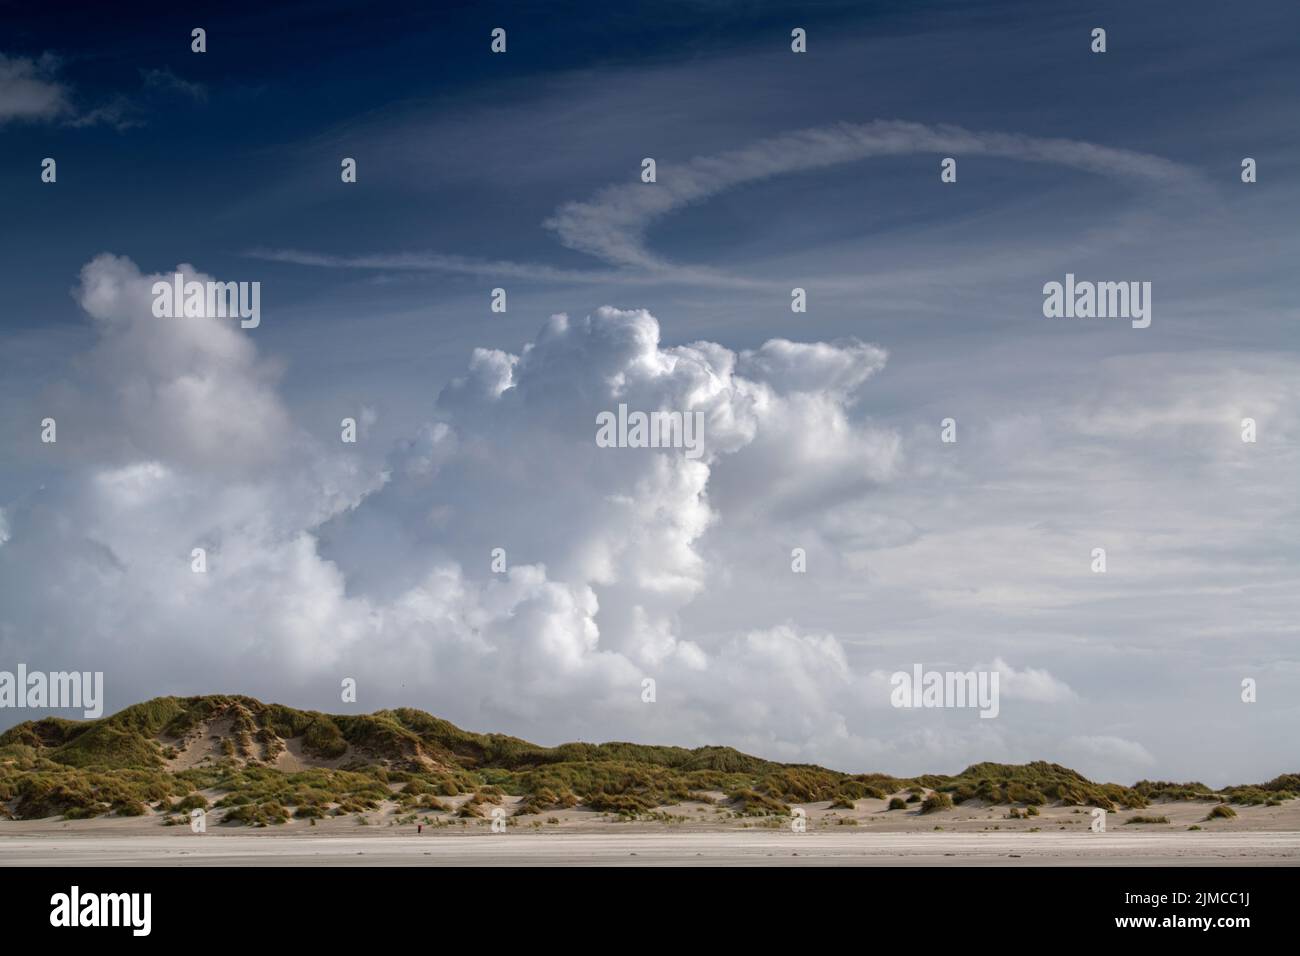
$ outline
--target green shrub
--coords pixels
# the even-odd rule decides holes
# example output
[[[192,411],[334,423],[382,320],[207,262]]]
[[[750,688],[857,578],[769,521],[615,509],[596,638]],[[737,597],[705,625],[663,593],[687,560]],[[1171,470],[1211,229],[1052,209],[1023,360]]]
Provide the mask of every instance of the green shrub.
[[[953,808],[953,802],[947,793],[934,792],[927,796],[922,803],[920,810],[921,815],[927,814]]]
[[[877,799],[885,799],[886,795],[880,788],[857,779],[851,779],[840,782],[837,798],[850,802],[868,798]]]
[[[247,825],[261,827],[286,823],[289,818],[288,811],[278,803],[267,801],[259,804],[248,803],[235,807],[227,812],[223,818],[223,822],[240,823]]]
[[[186,813],[194,809],[201,809],[206,810],[210,807],[207,800],[202,794],[196,793],[191,793],[172,805],[170,809],[175,812]]]
[[[734,810],[739,816],[754,816],[787,815],[791,812],[788,805],[765,795],[751,790],[741,790],[732,795],[735,803]]]

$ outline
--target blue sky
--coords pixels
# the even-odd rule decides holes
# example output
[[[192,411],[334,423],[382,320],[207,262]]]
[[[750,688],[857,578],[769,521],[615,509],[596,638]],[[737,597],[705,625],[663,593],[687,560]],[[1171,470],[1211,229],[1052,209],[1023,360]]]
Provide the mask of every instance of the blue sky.
[[[339,676],[362,675],[361,709],[411,703],[467,725],[544,740],[608,737],[736,747],[852,769],[955,770],[980,759],[1054,759],[1099,776],[1248,780],[1295,769],[1297,597],[1296,319],[1297,11],[1293,4],[700,4],[386,6],[381,12],[324,4],[9,15],[0,54],[0,248],[7,288],[0,344],[0,652],[35,667],[104,667],[111,706],[164,692],[239,691],[332,710]],[[652,367],[645,400],[706,403],[719,439],[704,473],[641,455],[608,470],[577,442],[612,386]],[[174,334],[137,316],[139,282],[181,264],[221,280],[261,281],[263,320],[258,330]],[[913,665],[999,668],[1007,697],[998,720],[891,711],[879,676]],[[1043,318],[1042,285],[1065,277],[1152,282],[1153,324]],[[190,545],[200,537],[228,559],[183,600]],[[495,582],[480,556],[501,543],[518,575]],[[32,423],[58,410],[58,454],[39,444]],[[727,368],[728,387],[703,399],[694,375]],[[339,448],[341,415],[363,417],[363,441]],[[938,422],[957,418],[959,443],[939,445]],[[644,675],[661,682],[653,709],[638,700]],[[793,546],[809,550],[808,575],[788,571]],[[1094,546],[1111,556],[1104,579],[1087,569]],[[1258,444],[1238,440],[1243,416],[1260,422]],[[659,183],[637,181],[644,156],[658,160]],[[1258,704],[1238,700],[1243,677],[1260,681]],[[958,158],[958,182],[939,182],[942,156]],[[358,183],[340,183],[341,158],[357,158]],[[208,53],[189,52],[192,27],[208,30]],[[808,289],[808,313],[790,313],[793,286]],[[487,50],[495,26],[508,30],[507,54]],[[808,30],[808,54],[789,51],[794,26]],[[39,181],[44,156],[58,159],[58,183]],[[1258,160],[1259,182],[1239,181],[1244,156]],[[489,291],[503,286],[506,314],[489,312]],[[1088,50],[1096,26],[1109,34],[1105,55]]]

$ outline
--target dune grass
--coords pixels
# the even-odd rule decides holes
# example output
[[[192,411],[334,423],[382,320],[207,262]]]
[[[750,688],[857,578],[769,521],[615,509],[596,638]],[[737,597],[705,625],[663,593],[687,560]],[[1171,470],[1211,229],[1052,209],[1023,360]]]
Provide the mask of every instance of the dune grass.
[[[508,796],[522,798],[515,812],[522,817],[577,807],[628,818],[662,813],[662,808],[689,801],[714,803],[713,793],[723,794],[715,809],[747,818],[789,815],[791,805],[823,802],[837,809],[852,809],[858,801],[907,792],[888,801],[890,811],[919,803],[921,813],[934,813],[971,800],[1014,807],[1018,816],[1035,816],[1044,805],[1140,809],[1157,800],[1222,800],[1207,819],[1235,816],[1228,802],[1246,806],[1279,803],[1300,793],[1300,774],[1284,774],[1267,783],[1230,787],[1216,793],[1199,783],[1140,781],[1131,787],[1090,781],[1069,768],[1041,761],[1020,765],[977,763],[953,776],[894,777],[887,774],[847,774],[812,765],[775,763],[725,747],[686,748],[625,743],[573,743],[547,748],[508,735],[472,733],[422,711],[402,708],[363,715],[326,715],[234,695],[156,698],[92,722],[49,718],[19,724],[0,735],[0,814],[25,819],[63,815],[69,819],[156,812],[175,816],[199,807],[220,813],[219,821],[266,827],[297,818],[366,814],[392,800],[402,812],[450,812],[445,798],[472,795],[456,812],[475,818]],[[184,770],[167,764],[194,742],[216,745],[216,758]],[[295,739],[306,758],[330,764],[294,771],[271,766]],[[215,742],[205,738],[221,729]]]
[[[954,805],[952,799],[947,793],[937,791],[925,797],[921,804],[920,811],[922,815],[949,809],[952,809]]]

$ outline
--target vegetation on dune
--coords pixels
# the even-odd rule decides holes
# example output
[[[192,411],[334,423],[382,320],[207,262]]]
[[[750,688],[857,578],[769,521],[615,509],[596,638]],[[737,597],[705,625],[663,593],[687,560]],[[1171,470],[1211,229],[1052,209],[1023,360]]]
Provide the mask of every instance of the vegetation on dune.
[[[725,747],[682,748],[617,742],[543,747],[509,735],[473,733],[416,709],[400,708],[367,715],[333,715],[295,709],[233,694],[187,698],[159,697],[92,722],[50,718],[22,723],[0,735],[0,814],[20,818],[140,815],[152,808],[174,822],[198,807],[216,813],[218,822],[262,826],[372,812],[391,802],[403,813],[457,814],[469,820],[485,816],[507,796],[519,798],[514,815],[538,815],[577,807],[623,817],[662,818],[662,808],[686,802],[713,804],[715,812],[747,817],[788,816],[793,805],[821,803],[847,810],[863,799],[887,800],[890,811],[919,803],[921,813],[934,813],[968,801],[1011,806],[1017,817],[1035,816],[1047,804],[1141,809],[1158,800],[1222,800],[1210,817],[1236,815],[1228,805],[1274,804],[1300,793],[1300,774],[1284,774],[1267,783],[1229,787],[1216,793],[1202,784],[1141,781],[1131,787],[1093,782],[1067,767],[1042,761],[1021,765],[975,763],[958,774],[899,778],[884,774],[847,774],[816,766],[775,763]],[[289,751],[319,765],[303,770],[279,769],[273,765]]]
[[[745,789],[732,794],[733,810],[737,815],[747,816],[789,815],[791,811],[787,805],[771,797],[753,790]]]
[[[1281,776],[1268,783],[1259,785],[1239,785],[1226,788],[1216,794],[1229,802],[1244,805],[1276,805],[1283,800],[1293,799],[1300,790],[1300,775],[1291,774]]]
[[[290,817],[287,809],[274,801],[265,801],[260,803],[246,803],[233,808],[226,813],[222,822],[227,823],[239,823],[252,826],[261,826],[276,825],[286,823]]]
[[[920,814],[927,814],[953,808],[953,802],[947,793],[937,791],[925,797],[921,803]]]
[[[1135,784],[1133,789],[1149,800],[1192,800],[1213,798],[1213,790],[1200,782],[1178,783],[1162,781],[1152,781],[1142,780]]]
[[[172,812],[187,813],[194,809],[208,810],[208,801],[202,794],[196,793],[192,793],[170,807]]]
[[[971,800],[980,800],[988,804],[1023,804],[1027,806],[1040,806],[1055,802],[1065,805],[1088,805],[1113,810],[1121,806],[1135,809],[1147,806],[1147,798],[1135,789],[1112,784],[1096,784],[1069,768],[1043,761],[1021,765],[1010,765],[983,763],[972,765],[953,778],[928,775],[917,779],[924,785],[949,794],[955,805]]]

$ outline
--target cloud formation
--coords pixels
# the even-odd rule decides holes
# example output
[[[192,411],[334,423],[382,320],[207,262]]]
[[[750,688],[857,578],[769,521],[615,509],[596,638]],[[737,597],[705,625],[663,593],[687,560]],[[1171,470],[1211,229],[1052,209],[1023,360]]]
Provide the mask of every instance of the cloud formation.
[[[107,671],[110,705],[157,693],[233,689],[274,697],[298,694],[326,700],[345,675],[358,678],[367,705],[414,703],[478,726],[510,725],[551,739],[605,725],[644,737],[643,678],[659,682],[658,732],[673,739],[729,739],[740,725],[779,750],[798,750],[827,725],[852,736],[855,681],[836,638],[786,625],[740,633],[683,636],[676,616],[715,576],[697,545],[720,517],[708,500],[714,471],[743,471],[753,493],[779,503],[796,474],[828,483],[847,464],[867,474],[887,475],[898,453],[894,435],[849,421],[847,408],[886,359],[882,350],[858,341],[803,344],[779,339],[739,354],[711,342],[662,347],[658,322],[647,312],[603,308],[578,321],[558,314],[517,354],[481,349],[430,406],[428,425],[373,466],[347,444],[329,447],[294,425],[276,390],[276,371],[234,320],[154,318],[149,305],[152,281],[128,259],[102,254],[84,267],[75,297],[92,321],[97,340],[45,399],[59,423],[60,479],[6,514],[0,557],[0,640],[8,657]],[[619,405],[702,413],[705,454],[696,461],[673,449],[597,448],[596,414]],[[190,570],[194,547],[207,551],[207,573]],[[489,563],[494,548],[504,548],[507,568],[495,574]],[[829,454],[818,436],[835,436],[838,450]],[[186,278],[208,278],[182,263]]]
[[[1233,626],[1222,609],[1225,589],[1253,624],[1251,671],[1286,683],[1285,642],[1294,632],[1288,558],[1228,513],[1210,524],[1215,548],[1205,550],[1204,522],[1181,532],[1208,485],[1252,488],[1247,507],[1282,535],[1296,520],[1277,477],[1296,473],[1293,426],[1280,412],[1295,400],[1294,363],[1278,357],[1182,362],[1182,379],[1159,379],[1149,358],[1119,358],[1090,368],[1088,383],[1033,406],[967,403],[957,447],[937,442],[937,424],[915,434],[870,415],[876,383],[890,366],[885,349],[857,339],[800,342],[778,337],[739,352],[707,340],[668,346],[650,312],[603,307],[582,318],[554,315],[519,349],[475,348],[458,377],[431,393],[421,425],[390,448],[365,444],[377,414],[364,405],[336,409],[363,422],[360,446],[306,429],[281,396],[280,367],[235,320],[154,318],[147,275],[127,258],[102,254],[84,266],[75,294],[94,338],[45,389],[32,416],[58,419],[58,444],[40,447],[49,480],[0,506],[0,653],[38,668],[105,670],[110,708],[155,694],[234,691],[334,710],[342,677],[360,681],[360,708],[417,705],[466,725],[545,740],[599,737],[733,745],[769,756],[860,769],[956,771],[973,759],[1084,759],[1093,773],[1123,777],[1168,748],[1168,734],[1191,718],[1167,700],[1168,725],[1150,723],[1145,674],[1160,649],[1178,648],[1188,681],[1228,683],[1201,716],[1223,722],[1236,686],[1213,642]],[[890,708],[887,674],[919,664],[944,670],[997,669],[1004,699],[998,721]],[[596,446],[597,414],[619,406],[703,415],[703,452]],[[1248,409],[1260,417],[1261,443],[1243,447],[1233,418]],[[1086,557],[1099,540],[1111,550],[1111,575],[1090,575]],[[792,548],[806,551],[808,573],[791,572]],[[207,573],[191,571],[192,549],[206,550]],[[1114,496],[1126,486],[1154,489],[1135,501]],[[641,702],[643,680],[656,681],[656,704]],[[1140,650],[1124,644],[1133,627],[1142,629]],[[1139,456],[1105,450],[1139,442]]]
[[[746,184],[877,157],[922,153],[939,155],[1002,157],[1024,162],[1058,165],[1181,196],[1205,198],[1210,190],[1202,176],[1191,168],[1154,155],[1075,140],[967,130],[957,126],[880,120],[864,124],[843,123],[794,132],[758,141],[743,148],[680,162],[660,158],[656,182],[609,185],[589,199],[562,204],[543,224],[565,246],[607,262],[615,271],[578,270],[426,252],[351,256],[325,255],[290,249],[253,249],[247,254],[263,260],[332,268],[437,271],[550,281],[594,282],[633,277],[721,288],[789,288],[781,283],[672,261],[647,248],[647,229],[669,214]]]
[[[873,157],[917,153],[958,156],[995,156],[1029,162],[1054,164],[1159,188],[1203,191],[1205,187],[1199,175],[1187,167],[1156,156],[1068,139],[1047,139],[1021,135],[970,131],[954,126],[878,120],[867,124],[838,124],[830,127],[804,130],[764,140],[741,149],[659,167],[659,181],[651,186],[643,184],[608,186],[586,201],[565,204],[545,224],[565,245],[615,264],[657,272],[681,272],[683,268],[651,252],[645,245],[646,228],[669,213],[741,185],[791,173],[803,172]]]

